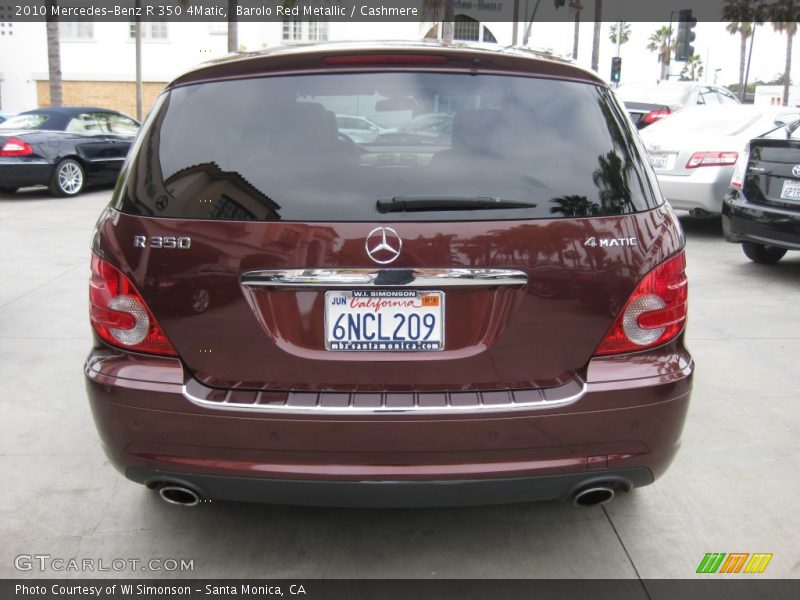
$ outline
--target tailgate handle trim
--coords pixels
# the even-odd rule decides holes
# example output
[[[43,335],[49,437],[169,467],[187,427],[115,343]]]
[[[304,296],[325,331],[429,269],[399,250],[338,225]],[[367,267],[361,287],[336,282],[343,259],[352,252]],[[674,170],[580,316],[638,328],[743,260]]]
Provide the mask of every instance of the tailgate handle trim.
[[[250,271],[241,275],[241,283],[246,286],[279,288],[292,287],[345,287],[352,288],[375,287],[484,287],[500,286],[521,287],[527,284],[528,278],[526,272],[511,269],[459,268],[413,268],[409,269],[393,268],[391,269],[303,269]]]

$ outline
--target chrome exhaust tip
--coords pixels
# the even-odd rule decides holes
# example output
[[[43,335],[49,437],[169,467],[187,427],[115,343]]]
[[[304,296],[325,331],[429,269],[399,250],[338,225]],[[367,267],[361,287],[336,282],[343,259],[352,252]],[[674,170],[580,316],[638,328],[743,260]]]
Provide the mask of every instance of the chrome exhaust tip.
[[[592,486],[579,490],[573,497],[573,504],[576,506],[582,506],[586,507],[606,504],[614,498],[615,492],[613,488],[604,486]]]
[[[169,504],[189,507],[193,507],[199,505],[202,499],[195,491],[187,487],[180,485],[166,485],[158,488],[158,493],[161,499]]]

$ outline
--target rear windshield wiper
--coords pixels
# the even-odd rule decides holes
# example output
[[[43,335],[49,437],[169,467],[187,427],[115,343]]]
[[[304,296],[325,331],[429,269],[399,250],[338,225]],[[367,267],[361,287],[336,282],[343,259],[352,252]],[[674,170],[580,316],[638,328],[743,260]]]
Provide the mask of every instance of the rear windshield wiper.
[[[525,201],[511,200],[485,196],[397,196],[390,199],[378,199],[376,203],[377,210],[381,213],[434,211],[463,210],[521,209],[537,207],[535,203]]]

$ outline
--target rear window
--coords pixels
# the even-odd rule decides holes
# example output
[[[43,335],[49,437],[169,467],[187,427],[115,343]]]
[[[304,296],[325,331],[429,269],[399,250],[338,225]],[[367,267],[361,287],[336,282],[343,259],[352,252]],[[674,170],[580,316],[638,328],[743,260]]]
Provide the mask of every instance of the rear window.
[[[143,137],[117,208],[134,214],[201,219],[315,221],[481,220],[572,217],[634,213],[657,205],[626,119],[605,88],[588,84],[522,77],[399,72],[379,74],[338,74],[271,77],[200,84],[176,88],[164,98]],[[378,199],[443,197],[492,198],[537,205],[497,210],[460,210],[380,213],[376,206]],[[377,136],[351,137],[339,130],[349,126],[349,118],[362,117],[382,128]]]
[[[44,114],[25,114],[12,117],[0,124],[0,129],[35,129],[43,127],[48,120],[48,116]]]

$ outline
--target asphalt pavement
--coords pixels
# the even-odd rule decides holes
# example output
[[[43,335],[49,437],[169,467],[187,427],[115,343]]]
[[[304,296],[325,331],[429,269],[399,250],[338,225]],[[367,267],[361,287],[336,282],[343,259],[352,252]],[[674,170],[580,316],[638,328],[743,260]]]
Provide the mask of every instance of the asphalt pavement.
[[[697,364],[694,393],[681,451],[668,473],[653,485],[622,496],[603,507],[577,508],[565,502],[449,509],[381,510],[304,508],[217,502],[192,509],[168,506],[144,488],[126,480],[109,465],[101,449],[84,392],[83,363],[91,344],[88,310],[89,243],[95,221],[112,192],[104,188],[72,199],[55,199],[38,189],[0,196],[0,464],[4,492],[0,512],[0,577],[148,577],[381,578],[471,577],[476,578],[691,578],[706,552],[763,552],[775,554],[762,577],[800,577],[800,479],[797,475],[800,444],[800,253],[791,253],[774,267],[755,265],[721,236],[719,220],[682,220],[687,234],[690,301],[688,344]],[[126,560],[124,570],[95,572],[20,570],[18,556],[37,555],[94,560],[95,568]],[[153,559],[193,560],[193,571],[142,570],[142,564]]]

